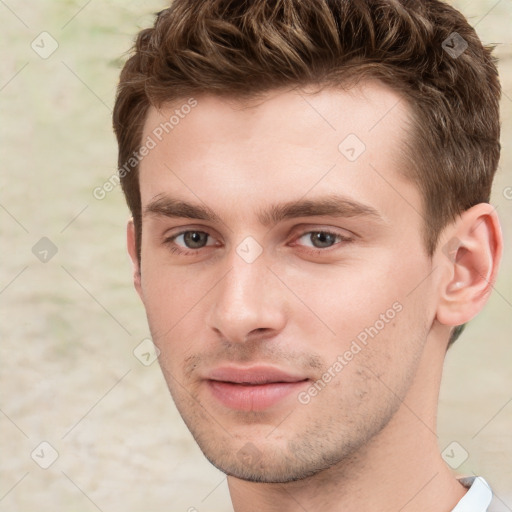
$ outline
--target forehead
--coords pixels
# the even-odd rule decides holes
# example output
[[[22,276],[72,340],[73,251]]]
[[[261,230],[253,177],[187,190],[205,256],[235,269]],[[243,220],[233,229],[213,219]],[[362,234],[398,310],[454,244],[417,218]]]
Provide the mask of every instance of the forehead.
[[[404,181],[398,170],[402,164],[403,143],[408,140],[410,121],[408,106],[399,94],[376,82],[369,82],[348,90],[327,88],[317,93],[311,90],[273,91],[256,100],[244,101],[204,94],[174,102],[159,109],[151,107],[146,120],[142,142],[153,141],[152,148],[140,163],[140,187],[143,206],[158,196],[167,193],[189,200],[205,202],[215,208],[237,207],[240,217],[260,209],[262,201],[274,202],[334,191],[371,203],[380,195],[396,201],[390,207],[400,208],[394,189],[397,179],[412,201],[417,201],[417,194],[411,184]]]
[[[309,139],[322,136],[327,131],[337,132],[333,138],[335,142],[344,132],[357,134],[363,141],[370,139],[373,131],[376,136],[386,134],[390,137],[389,126],[393,125],[393,132],[400,134],[400,128],[408,124],[410,111],[404,98],[377,80],[370,80],[347,89],[326,87],[317,92],[311,87],[291,90],[283,89],[270,91],[254,99],[240,99],[208,94],[202,94],[176,100],[157,109],[153,106],[149,109],[144,128],[144,137],[156,130],[158,140],[172,134],[177,143],[182,137],[189,137],[192,130],[196,137],[205,136],[220,139],[226,133],[232,134],[236,129],[239,141],[257,134],[261,136],[264,132],[271,136],[279,135],[279,139],[293,139],[296,144],[303,137]]]

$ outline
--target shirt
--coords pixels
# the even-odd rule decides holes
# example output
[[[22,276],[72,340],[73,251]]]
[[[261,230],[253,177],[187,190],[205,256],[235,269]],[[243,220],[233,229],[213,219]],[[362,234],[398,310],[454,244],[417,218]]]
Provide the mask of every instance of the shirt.
[[[492,491],[488,483],[481,477],[472,476],[474,477],[465,477],[459,478],[459,482],[464,486],[468,488],[467,492],[451,512],[500,512],[500,508],[498,508],[498,503],[494,500]]]

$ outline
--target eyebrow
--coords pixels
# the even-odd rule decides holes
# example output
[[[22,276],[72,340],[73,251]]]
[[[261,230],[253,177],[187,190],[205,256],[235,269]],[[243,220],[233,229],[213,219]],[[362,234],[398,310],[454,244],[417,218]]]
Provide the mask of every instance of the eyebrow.
[[[324,216],[345,218],[350,217],[370,217],[378,221],[384,222],[382,215],[373,207],[339,195],[328,195],[313,199],[300,199],[272,205],[257,212],[258,221],[265,227],[271,227],[284,220],[302,217]],[[143,216],[153,215],[174,218],[183,218],[207,221],[214,223],[223,223],[222,219],[207,205],[195,204],[165,195],[166,196],[158,196],[143,209]]]

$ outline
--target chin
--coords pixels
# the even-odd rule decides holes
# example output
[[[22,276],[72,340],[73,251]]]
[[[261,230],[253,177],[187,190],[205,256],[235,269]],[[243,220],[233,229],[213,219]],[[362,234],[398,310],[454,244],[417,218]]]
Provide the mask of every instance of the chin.
[[[209,462],[226,475],[250,482],[261,483],[273,483],[280,484],[303,480],[313,476],[331,467],[340,461],[336,458],[327,459],[322,456],[317,460],[304,461],[281,452],[277,454],[261,454],[252,443],[248,443],[236,453],[225,451],[221,454],[219,453],[213,454],[207,450],[202,450]]]

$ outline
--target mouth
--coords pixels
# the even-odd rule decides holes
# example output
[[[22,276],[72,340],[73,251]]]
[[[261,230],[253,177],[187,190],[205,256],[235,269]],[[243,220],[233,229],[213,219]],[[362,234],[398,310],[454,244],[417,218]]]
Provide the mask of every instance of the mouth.
[[[215,369],[209,373],[205,379],[210,392],[217,401],[227,408],[243,411],[263,411],[279,403],[294,393],[298,393],[302,387],[306,386],[309,381],[307,377],[291,373],[269,366],[254,366],[245,368],[235,367],[224,367]]]

